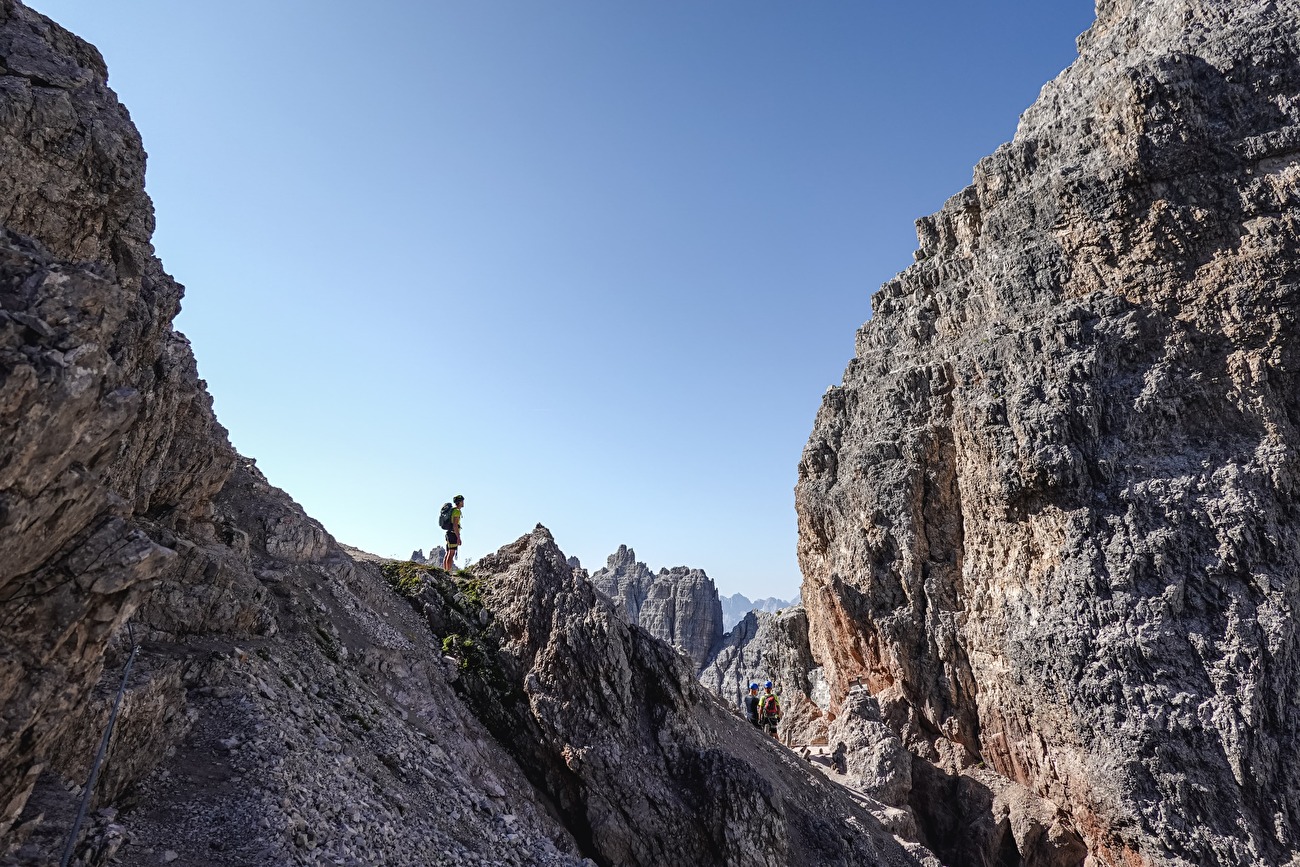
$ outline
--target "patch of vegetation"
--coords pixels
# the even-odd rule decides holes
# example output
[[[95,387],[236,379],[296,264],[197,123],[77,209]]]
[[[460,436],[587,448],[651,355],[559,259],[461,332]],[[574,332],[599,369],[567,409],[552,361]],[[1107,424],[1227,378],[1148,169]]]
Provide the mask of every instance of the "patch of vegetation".
[[[457,577],[465,580],[458,580],[457,584],[461,592],[473,607],[475,610],[484,607],[484,598],[483,593],[486,587],[486,582],[484,578],[474,576],[465,570],[461,570]]]
[[[488,667],[489,661],[481,643],[477,642],[471,637],[464,637],[457,633],[452,633],[443,638],[442,649],[444,654],[458,659],[460,670],[465,671],[482,671]]]
[[[444,602],[446,607],[470,622],[477,624],[480,610],[485,607],[486,578],[477,576],[469,570],[463,569],[451,576],[437,569],[435,578],[442,579],[432,581],[429,586],[436,590]]]
[[[356,712],[350,712],[344,716],[345,721],[353,723],[361,728],[364,732],[370,732],[374,727],[372,723],[360,714]]]
[[[417,596],[427,581],[434,579],[442,571],[435,567],[410,561],[389,561],[380,564],[380,570],[387,582],[398,594],[409,597]]]
[[[314,637],[323,654],[331,661],[337,664],[341,663],[341,657],[337,642],[331,633],[319,626],[315,626],[313,638]]]
[[[256,651],[256,655],[264,661],[270,662],[270,654],[266,647],[259,647]]]

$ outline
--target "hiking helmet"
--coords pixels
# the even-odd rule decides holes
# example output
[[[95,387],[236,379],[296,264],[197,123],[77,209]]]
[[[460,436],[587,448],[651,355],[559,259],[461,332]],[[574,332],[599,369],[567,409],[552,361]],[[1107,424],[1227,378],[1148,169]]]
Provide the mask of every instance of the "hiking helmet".
[[[751,690],[755,690],[759,689],[759,685],[755,682],[751,682],[749,685],[749,689]]]
[[[765,688],[772,688],[773,686],[773,682],[769,680],[765,682],[764,687]]]
[[[458,494],[453,497],[453,503],[462,503],[465,499],[463,495]]]

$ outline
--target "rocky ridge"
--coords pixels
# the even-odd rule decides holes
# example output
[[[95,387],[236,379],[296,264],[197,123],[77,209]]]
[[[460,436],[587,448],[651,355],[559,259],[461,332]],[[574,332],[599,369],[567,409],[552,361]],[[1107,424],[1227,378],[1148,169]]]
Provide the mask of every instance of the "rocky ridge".
[[[912,803],[974,805],[976,796],[1007,811],[1016,858],[1049,841],[1039,863],[1118,865],[1280,865],[1300,859],[1300,766],[1290,759],[1300,745],[1300,639],[1292,616],[1300,600],[1299,401],[1300,43],[1300,3],[1290,0],[1098,0],[1097,22],[1079,41],[1080,57],[1023,115],[1014,140],[977,165],[973,184],[919,224],[916,262],[877,293],[841,385],[827,391],[798,471],[799,552],[813,653],[825,666],[833,712],[841,712],[858,678],[874,693],[883,719],[914,756]],[[922,832],[933,842],[963,822],[953,811],[916,811]]]
[[[489,625],[474,639],[485,652],[483,686],[467,688],[469,699],[538,786],[601,864],[911,864],[929,860],[923,849],[895,841],[871,814],[834,786],[825,784],[809,767],[738,718],[698,682],[688,661],[646,630],[628,623],[623,613],[580,571],[569,565],[548,532],[542,527],[475,564],[472,573]],[[571,671],[589,669],[589,678],[573,678]]]

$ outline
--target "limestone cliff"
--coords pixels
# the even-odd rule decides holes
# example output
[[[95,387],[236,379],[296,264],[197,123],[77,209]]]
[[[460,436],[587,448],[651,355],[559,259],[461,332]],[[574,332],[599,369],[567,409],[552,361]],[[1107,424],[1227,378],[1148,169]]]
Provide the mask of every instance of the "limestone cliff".
[[[677,647],[694,661],[697,672],[707,665],[723,633],[722,608],[715,585],[702,570],[685,567],[665,568],[655,575],[644,563],[637,561],[633,550],[622,544],[608,559],[605,567],[591,574],[590,579],[596,588],[616,602],[631,622],[644,628],[656,637]]]
[[[859,676],[879,698],[883,716],[924,765],[973,778],[981,767],[1062,811],[1057,853],[1069,853],[1071,833],[1085,841],[1094,865],[1278,865],[1297,857],[1300,831],[1300,638],[1293,620],[1300,601],[1300,327],[1300,2],[1292,0],[1098,0],[1098,21],[1079,41],[1080,57],[1023,116],[1014,140],[977,165],[973,184],[919,224],[917,262],[878,291],[841,385],[827,391],[798,471],[799,551],[813,652],[825,666],[836,710]],[[934,839],[956,820],[932,812],[921,828]],[[952,792],[961,779],[932,775],[927,793]],[[1018,858],[1029,844],[1033,822],[1017,830]]]
[[[226,531],[213,519],[211,501],[235,466],[235,455],[216,422],[186,341],[169,327],[183,292],[151,254],[152,208],[143,190],[144,154],[135,129],[107,86],[103,61],[93,48],[12,1],[0,0],[0,379],[0,602],[2,609],[0,685],[0,837],[15,822],[41,770],[75,729],[78,709],[98,679],[105,651],[152,581],[168,576],[182,584],[191,570],[214,572],[204,593],[219,597],[222,585],[251,576],[223,570],[223,558],[207,559]],[[257,612],[266,592],[254,585],[239,601],[212,603],[186,629],[221,624],[239,632],[263,630],[269,622]],[[184,535],[183,546],[159,544]]]
[[[545,528],[475,563],[473,584],[492,623],[474,640],[485,656],[478,684],[464,687],[475,705],[584,844],[603,865],[808,865],[911,864],[926,854],[898,844],[866,810],[733,713],[696,681],[693,668],[665,643],[636,627],[576,569],[569,565]]]

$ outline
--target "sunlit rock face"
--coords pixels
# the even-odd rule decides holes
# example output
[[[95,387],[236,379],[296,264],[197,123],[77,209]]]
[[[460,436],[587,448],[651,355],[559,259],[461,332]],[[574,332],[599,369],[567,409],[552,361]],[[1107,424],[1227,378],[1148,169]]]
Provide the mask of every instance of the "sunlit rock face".
[[[652,635],[675,646],[692,659],[698,672],[708,663],[723,634],[722,609],[714,582],[701,570],[686,567],[664,568],[654,575],[644,563],[637,561],[633,550],[622,544],[608,559],[606,567],[593,573],[590,578],[595,587],[616,602],[632,622],[648,630]]]
[[[1079,40],[1080,58],[1023,115],[1015,139],[977,165],[973,184],[919,224],[917,261],[877,293],[841,385],[827,391],[798,470],[799,551],[813,652],[825,669],[836,708],[857,678],[885,698],[886,716],[912,753],[949,772],[980,765],[1054,803],[1098,864],[1283,864],[1300,845],[1300,662],[1294,612],[1300,602],[1300,392],[1300,244],[1300,2],[1252,0],[1099,0],[1097,24]]]

